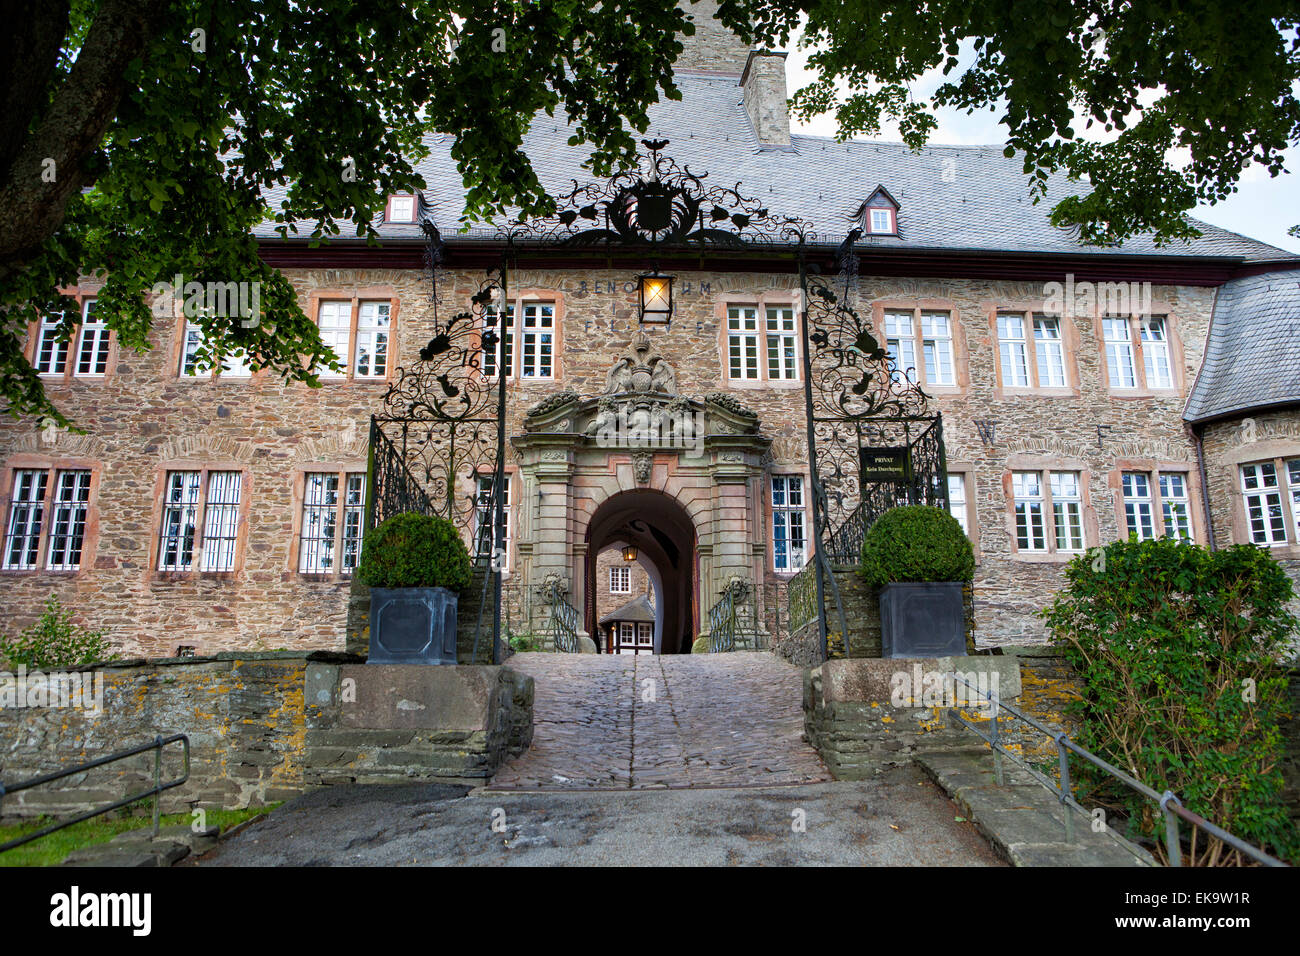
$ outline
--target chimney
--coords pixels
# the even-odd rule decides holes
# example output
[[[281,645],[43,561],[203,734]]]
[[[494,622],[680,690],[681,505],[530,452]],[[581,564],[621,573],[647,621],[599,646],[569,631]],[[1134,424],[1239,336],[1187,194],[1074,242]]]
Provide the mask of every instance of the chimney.
[[[774,51],[754,50],[749,53],[740,81],[743,92],[744,104],[760,144],[764,146],[789,146],[791,142],[785,67],[786,51]]]
[[[675,62],[674,69],[712,73],[737,74],[743,72],[750,47],[716,20],[718,0],[678,0],[678,6],[687,12],[696,27],[692,37],[681,37],[684,49]]]

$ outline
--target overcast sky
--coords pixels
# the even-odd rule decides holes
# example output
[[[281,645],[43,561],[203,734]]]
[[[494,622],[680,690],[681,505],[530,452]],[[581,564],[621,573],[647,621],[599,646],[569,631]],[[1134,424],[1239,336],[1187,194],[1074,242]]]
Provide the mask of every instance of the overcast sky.
[[[1195,218],[1300,254],[1300,239],[1287,235],[1287,228],[1300,223],[1300,147],[1292,147],[1286,154],[1286,166],[1291,172],[1273,177],[1260,167],[1249,168],[1240,181],[1237,192],[1216,205],[1198,207],[1193,214]],[[936,144],[963,145],[1005,145],[1006,132],[992,111],[972,116],[956,110],[945,110],[938,113],[939,126],[929,140]],[[811,81],[813,75],[805,69],[808,52],[798,50],[792,40],[787,64],[790,93]],[[791,119],[794,131],[820,135],[834,135],[834,118],[825,116],[805,125]],[[914,91],[918,97],[929,95],[942,79],[937,74],[923,78]],[[879,139],[900,142],[901,137],[896,127],[886,129]]]

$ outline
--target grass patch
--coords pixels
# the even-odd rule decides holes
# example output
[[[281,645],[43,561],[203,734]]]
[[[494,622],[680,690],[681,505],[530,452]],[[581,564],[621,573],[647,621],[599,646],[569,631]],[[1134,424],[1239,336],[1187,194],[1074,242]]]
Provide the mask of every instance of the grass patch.
[[[151,810],[147,804],[143,807],[129,807],[67,827],[19,847],[0,853],[0,867],[51,866],[59,864],[73,851],[108,841],[121,833],[152,826]],[[206,809],[206,823],[210,826],[218,826],[224,831],[246,820],[274,809],[281,804],[237,810]],[[0,844],[55,823],[54,818],[48,816],[0,826]],[[194,817],[188,812],[161,815],[160,826],[193,823]]]

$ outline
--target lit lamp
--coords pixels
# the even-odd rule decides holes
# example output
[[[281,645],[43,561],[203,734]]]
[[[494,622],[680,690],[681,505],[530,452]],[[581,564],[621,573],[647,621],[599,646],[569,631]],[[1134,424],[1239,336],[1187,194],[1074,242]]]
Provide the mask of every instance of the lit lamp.
[[[627,562],[632,562],[636,560],[638,555],[638,547],[629,544],[624,546],[622,549],[622,557]]]
[[[666,323],[670,322],[673,308],[672,287],[674,276],[660,274],[656,267],[654,271],[637,276],[640,296],[640,314],[642,322],[655,322]]]

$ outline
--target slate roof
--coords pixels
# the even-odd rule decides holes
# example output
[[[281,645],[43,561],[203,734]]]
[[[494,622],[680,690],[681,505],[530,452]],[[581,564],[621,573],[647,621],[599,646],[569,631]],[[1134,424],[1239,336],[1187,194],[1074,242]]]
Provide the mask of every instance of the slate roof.
[[[599,620],[598,625],[605,625],[616,621],[641,622],[653,623],[655,619],[655,613],[646,596],[642,595],[606,615]]]
[[[773,213],[807,219],[827,245],[837,245],[851,226],[849,218],[878,185],[884,185],[900,205],[898,237],[863,236],[859,248],[877,245],[920,251],[997,251],[1001,252],[1224,257],[1248,261],[1295,259],[1291,252],[1200,222],[1203,236],[1192,242],[1159,248],[1147,237],[1134,238],[1117,249],[1082,246],[1069,231],[1052,227],[1046,218],[1054,202],[1082,188],[1061,175],[1050,182],[1046,200],[1036,205],[1031,201],[1020,158],[1005,158],[1001,146],[929,146],[916,155],[901,143],[854,141],[839,144],[831,137],[793,135],[790,147],[759,147],[735,75],[679,72],[676,78],[684,99],[661,102],[650,107],[651,127],[645,137],[671,140],[664,153],[716,184],[739,185],[742,193],[769,204]],[[451,157],[451,136],[430,136],[431,155],[420,164],[433,217],[446,241],[492,238],[494,228],[479,226],[462,235],[457,232],[465,189]],[[563,120],[539,115],[523,145],[546,189],[556,195],[595,178],[581,166],[586,152],[567,144],[569,132]],[[379,227],[381,238],[418,239],[421,232],[416,224],[384,224]],[[276,236],[269,223],[256,231],[259,236]]]
[[[1205,357],[1188,401],[1184,418],[1196,422],[1263,407],[1300,402],[1300,268],[1230,280],[1217,290]]]

